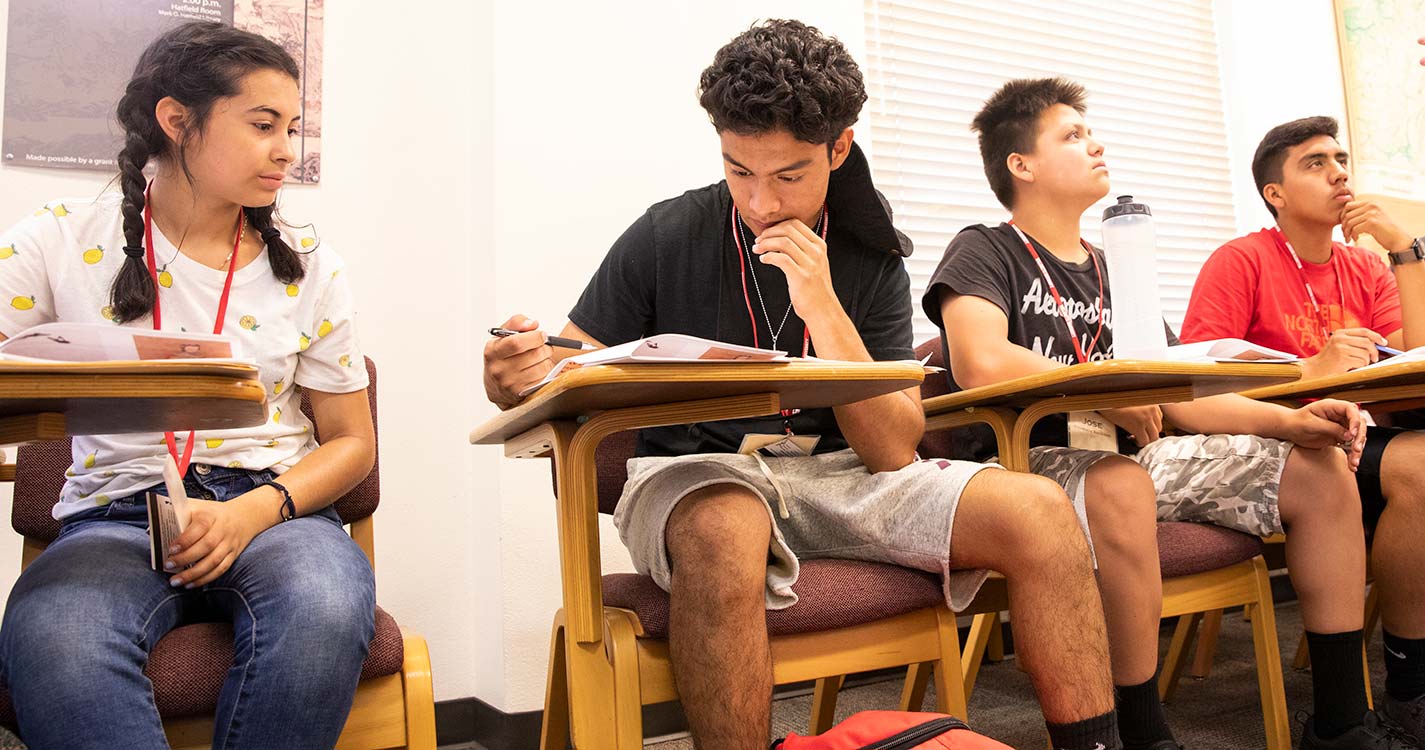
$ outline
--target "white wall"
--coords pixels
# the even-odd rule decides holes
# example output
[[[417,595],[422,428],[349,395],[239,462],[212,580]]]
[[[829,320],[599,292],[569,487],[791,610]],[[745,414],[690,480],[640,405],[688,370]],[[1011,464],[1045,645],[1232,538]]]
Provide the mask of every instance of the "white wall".
[[[1219,0],[1217,6],[1219,40],[1236,212],[1238,230],[1244,234],[1274,223],[1257,193],[1250,169],[1255,148],[1270,127],[1305,116],[1326,115],[1337,118],[1342,126],[1341,140],[1345,144],[1345,100],[1331,0]]]
[[[379,597],[384,607],[431,641],[438,701],[473,695],[507,712],[541,707],[549,621],[560,600],[547,462],[505,460],[499,448],[467,446],[467,430],[493,414],[479,387],[482,330],[515,312],[531,314],[555,331],[610,243],[651,203],[721,178],[715,136],[695,98],[696,79],[718,46],[761,16],[798,17],[840,37],[859,59],[865,50],[860,0],[735,0],[719,4],[654,1],[546,4],[497,0],[472,4],[448,1],[425,13],[388,13],[363,2],[327,4],[323,185],[286,190],[286,214],[311,222],[351,261],[366,348],[381,366],[383,503],[377,533]],[[1267,127],[1302,115],[1344,113],[1330,0],[1222,1],[1219,23],[1240,228],[1253,230],[1266,221],[1247,170],[1251,152]],[[97,192],[106,178],[84,173],[0,167],[0,224],[17,219],[49,197]],[[604,523],[606,571],[629,567],[616,534]],[[18,542],[0,543],[0,571],[18,569]],[[0,573],[0,595],[7,592],[9,577]]]
[[[478,369],[473,330],[488,317],[474,302],[494,296],[490,257],[491,184],[487,162],[492,140],[487,102],[492,65],[487,53],[491,31],[488,6],[448,1],[434,24],[428,13],[389,13],[370,3],[327,3],[323,185],[284,190],[284,212],[296,222],[310,221],[350,262],[353,285],[364,312],[360,318],[364,347],[380,366],[381,440],[384,502],[377,516],[378,599],[403,625],[427,636],[433,651],[438,699],[475,695],[500,686],[498,657],[481,665],[481,644],[500,643],[497,568],[483,565],[498,546],[501,530],[487,522],[497,508],[493,490],[497,456],[469,448],[465,440],[474,418]],[[51,197],[96,195],[108,178],[97,174],[0,166],[0,224],[14,222]],[[0,571],[18,570],[18,541],[3,537]],[[0,572],[0,586],[7,595],[11,574]],[[493,688],[481,683],[484,675],[497,675]]]

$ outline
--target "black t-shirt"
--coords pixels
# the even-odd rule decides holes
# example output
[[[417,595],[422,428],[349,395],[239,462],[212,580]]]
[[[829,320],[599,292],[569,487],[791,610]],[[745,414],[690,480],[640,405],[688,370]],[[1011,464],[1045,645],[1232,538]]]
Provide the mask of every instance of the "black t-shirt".
[[[725,181],[655,204],[615,242],[568,317],[573,324],[607,346],[663,333],[678,333],[747,346],[754,346],[753,325],[757,327],[757,346],[772,349],[767,317],[775,331],[791,303],[785,276],[778,268],[740,258],[732,233],[732,200]],[[854,144],[851,157],[832,175],[827,198],[829,221],[827,243],[833,288],[873,360],[897,360],[913,358],[909,278],[901,258],[910,252],[909,240],[893,229],[888,205],[870,185],[869,166]],[[692,424],[641,430],[637,455],[656,456],[737,452],[745,433],[780,433],[784,427],[780,414],[763,418]],[[791,418],[794,433],[820,436],[817,454],[847,448],[831,408],[802,411]],[[806,325],[792,309],[779,336],[777,349],[799,357]],[[745,263],[747,298],[743,296],[742,268]],[[814,340],[808,353],[816,355]]]
[[[1067,327],[1035,261],[1010,225],[1003,223],[993,228],[982,225],[967,226],[950,243],[921,301],[928,318],[940,326],[946,362],[949,367],[948,346],[940,307],[945,295],[970,295],[983,298],[999,307],[1008,316],[1008,340],[1058,362],[1072,365],[1079,361]],[[1113,312],[1104,257],[1100,248],[1092,248],[1098,267],[1091,258],[1075,265],[1062,260],[1030,237],[1062,299],[1090,362],[1113,358]],[[955,441],[957,456],[982,460],[996,453],[994,438],[989,429],[981,425],[966,431],[966,439]],[[1062,415],[1052,415],[1040,421],[1031,432],[1031,445],[1067,445],[1067,419]],[[1118,429],[1120,452],[1131,455],[1140,449],[1125,431]],[[946,371],[951,391],[960,391],[952,370]],[[1171,329],[1166,330],[1170,346],[1179,343]],[[1104,300],[1099,298],[1101,271]],[[1102,332],[1094,343],[1101,318]]]

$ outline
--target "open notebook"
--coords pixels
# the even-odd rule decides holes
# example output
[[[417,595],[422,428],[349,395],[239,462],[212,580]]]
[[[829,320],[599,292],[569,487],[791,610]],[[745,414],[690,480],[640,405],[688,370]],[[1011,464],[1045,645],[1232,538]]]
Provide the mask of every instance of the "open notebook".
[[[549,383],[562,373],[585,366],[630,363],[685,363],[700,362],[719,363],[788,361],[789,357],[785,352],[729,344],[681,334],[661,334],[641,339],[570,357],[561,361],[539,382],[521,392],[520,397],[526,396]]]
[[[1298,357],[1292,354],[1262,346],[1239,339],[1218,339],[1168,347],[1166,360],[1178,362],[1242,362],[1265,363],[1290,363],[1298,361]]]
[[[60,322],[43,324],[23,330],[0,343],[0,360],[20,361],[77,362],[180,360],[214,362],[252,362],[244,357],[238,340],[230,336],[180,331],[155,331],[133,327],[123,327],[110,324]]]

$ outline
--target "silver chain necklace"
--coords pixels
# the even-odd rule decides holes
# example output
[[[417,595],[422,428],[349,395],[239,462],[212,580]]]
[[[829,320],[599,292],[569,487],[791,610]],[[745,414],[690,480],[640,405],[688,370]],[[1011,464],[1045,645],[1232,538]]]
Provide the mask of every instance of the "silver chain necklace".
[[[751,274],[755,291],[771,337],[772,350],[778,350],[778,340],[786,324],[793,305],[789,302],[780,324],[774,332],[771,327],[770,319],[755,271],[754,257],[751,251],[752,242],[747,236],[739,215],[738,222],[738,231],[743,239],[743,248],[747,256],[749,267],[753,269]]]

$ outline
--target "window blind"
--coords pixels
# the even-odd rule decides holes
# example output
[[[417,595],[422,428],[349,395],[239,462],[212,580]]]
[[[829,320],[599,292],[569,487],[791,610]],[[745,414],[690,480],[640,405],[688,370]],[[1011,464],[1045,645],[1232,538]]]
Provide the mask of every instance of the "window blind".
[[[1198,268],[1212,251],[1236,234],[1217,40],[1211,0],[1185,0],[1175,3],[1123,0],[1110,6],[1084,0],[1025,0],[989,5],[959,0],[865,0],[867,50],[865,70],[869,99],[861,127],[869,125],[874,179],[895,210],[897,226],[914,240],[917,250],[906,262],[912,278],[917,343],[938,334],[920,310],[920,297],[949,240],[964,226],[975,223],[996,224],[1009,216],[990,191],[970,122],[982,104],[1002,83],[1012,78],[1067,76],[1088,88],[1088,123],[1103,144],[1112,175],[1112,192],[1084,216],[1083,237],[1099,244],[1101,210],[1118,195],[1130,194],[1152,207],[1157,233],[1157,259],[1165,316],[1179,328]]]

